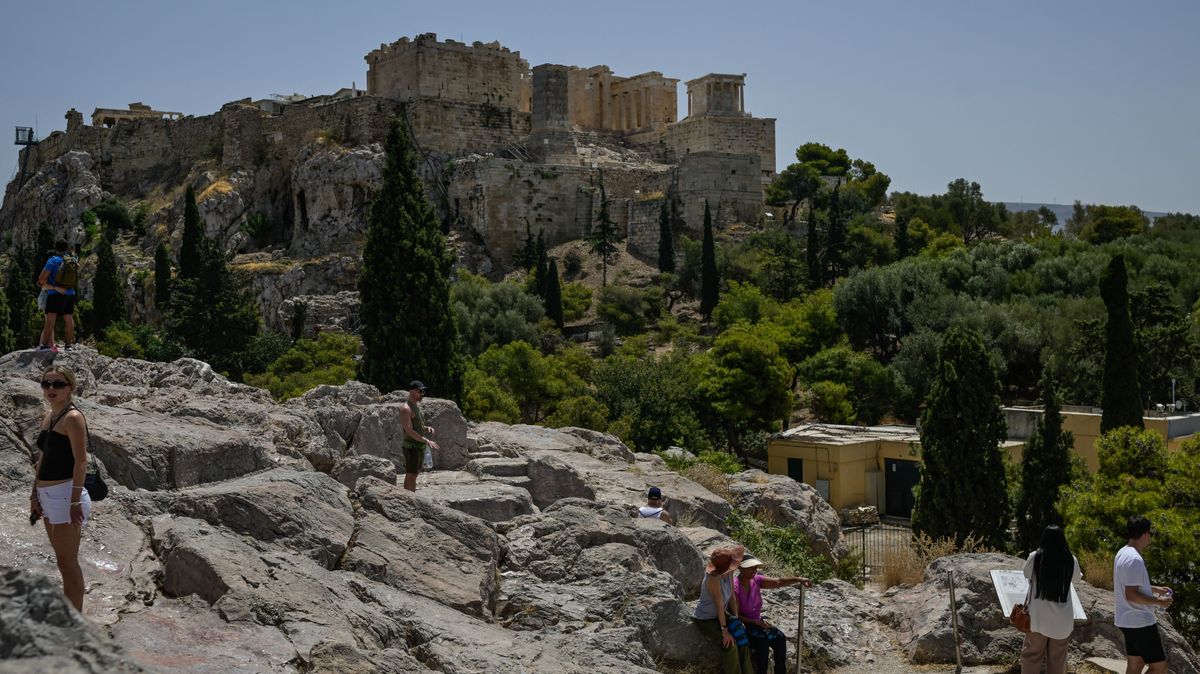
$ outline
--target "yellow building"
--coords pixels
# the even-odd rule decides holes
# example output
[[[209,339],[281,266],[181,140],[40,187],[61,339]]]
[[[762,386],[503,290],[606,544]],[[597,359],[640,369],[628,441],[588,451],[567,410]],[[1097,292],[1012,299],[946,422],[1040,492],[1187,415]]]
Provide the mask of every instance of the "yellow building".
[[[1076,406],[1063,406],[1063,431],[1070,431],[1074,437],[1074,453],[1084,459],[1090,473],[1099,470],[1099,463],[1096,442],[1100,435],[1102,412],[1099,408]],[[1185,440],[1200,431],[1200,413],[1181,414],[1151,414],[1144,417],[1143,422],[1146,429],[1156,431],[1164,438],[1169,452],[1177,450]],[[1013,406],[1004,408],[1009,438],[1024,442],[1035,433],[1037,423],[1042,415],[1042,408],[1038,406]],[[1015,462],[1020,462],[1022,444],[1009,455]]]
[[[810,423],[791,428],[771,436],[768,445],[768,473],[787,475],[812,486],[836,509],[866,505],[875,506],[882,515],[909,518],[913,505],[912,489],[919,481],[919,468],[922,460],[919,431],[913,426],[875,426],[871,427]],[[1095,443],[1100,434],[1101,415],[1099,409],[1068,406],[1063,409],[1063,427],[1074,434],[1074,452],[1084,459],[1091,472],[1099,468]],[[1033,433],[1042,412],[1041,407],[1004,407],[1009,437],[1001,446],[1014,462],[1020,463],[1025,442]],[[1144,418],[1145,428],[1157,431],[1167,442],[1168,451],[1175,451],[1188,438],[1200,431],[1200,414],[1148,416]]]

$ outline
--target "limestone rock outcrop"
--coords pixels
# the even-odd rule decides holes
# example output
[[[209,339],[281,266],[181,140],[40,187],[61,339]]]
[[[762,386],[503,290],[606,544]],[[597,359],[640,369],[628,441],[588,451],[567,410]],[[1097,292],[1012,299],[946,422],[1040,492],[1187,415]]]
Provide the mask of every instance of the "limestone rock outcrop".
[[[728,488],[733,495],[733,504],[741,510],[777,524],[796,526],[808,536],[814,551],[832,561],[841,558],[849,548],[844,538],[838,514],[819,494],[812,486],[785,476],[768,474],[759,470],[749,470],[732,476]]]
[[[1001,612],[990,574],[993,569],[1022,569],[1023,560],[1003,554],[958,554],[936,560],[926,569],[923,583],[907,589],[893,589],[884,595],[880,619],[895,629],[898,641],[908,659],[917,664],[954,661],[954,642],[946,579],[951,573],[954,577],[963,663],[970,664],[1001,662],[1019,652],[1023,638]],[[1069,658],[1076,661],[1094,656],[1123,657],[1123,638],[1112,622],[1113,601],[1111,592],[1098,589],[1083,581],[1075,584],[1088,619],[1076,628],[1071,640]],[[1200,672],[1200,659],[1167,621],[1159,620],[1173,671]]]
[[[289,252],[290,256],[305,258],[350,249],[364,236],[367,212],[371,200],[381,181],[385,156],[381,145],[377,143],[348,149],[332,143],[312,143],[302,148],[292,161],[291,184],[300,226],[306,235],[294,237]]]

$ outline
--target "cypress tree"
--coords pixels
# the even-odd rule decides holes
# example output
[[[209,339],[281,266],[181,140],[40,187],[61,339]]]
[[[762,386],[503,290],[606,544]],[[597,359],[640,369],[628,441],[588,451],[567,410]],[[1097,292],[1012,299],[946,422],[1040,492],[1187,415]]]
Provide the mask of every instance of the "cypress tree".
[[[706,200],[704,214],[702,251],[701,260],[701,288],[700,309],[701,313],[706,319],[710,317],[719,300],[719,296],[715,249],[710,208]]]
[[[537,257],[536,250],[536,245],[528,218],[525,219],[526,236],[522,245],[513,256],[512,263],[514,268],[529,270],[535,265]]]
[[[896,220],[895,241],[897,252],[897,259],[903,259],[910,254],[909,247],[910,245],[908,227],[908,218],[897,216]]]
[[[539,230],[539,232],[534,250],[535,263],[534,268],[534,291],[537,296],[545,299],[546,295],[548,270],[548,258],[544,236],[544,230]]]
[[[92,334],[98,337],[103,336],[105,329],[113,323],[127,320],[126,306],[122,284],[111,242],[106,233],[99,237],[96,246],[97,264],[93,286],[93,307],[90,317],[92,324],[90,328]]]
[[[821,288],[823,284],[823,276],[821,268],[820,245],[813,204],[814,196],[809,198],[809,204],[806,228],[806,258],[810,290],[815,290]]]
[[[1103,410],[1101,425],[1101,433],[1123,426],[1143,427],[1143,418],[1137,370],[1138,356],[1134,340],[1133,326],[1130,314],[1126,267],[1123,255],[1118,254],[1112,258],[1101,279],[1101,296],[1107,309],[1106,342],[1101,406]]]
[[[170,301],[172,277],[171,260],[169,252],[165,242],[160,242],[157,246],[155,252],[154,280],[155,284],[155,303],[160,312],[165,310]]]
[[[825,256],[829,272],[827,278],[835,280],[845,272],[844,263],[846,241],[845,228],[842,218],[840,206],[840,181],[834,188],[829,198],[829,210],[828,233],[825,251]]]
[[[561,331],[564,326],[563,312],[560,281],[556,261],[552,258],[549,262],[547,276],[545,303],[545,312],[547,317],[554,321],[555,326]]]
[[[10,324],[11,320],[11,316],[9,304],[6,298],[6,293],[4,289],[0,289],[0,354],[6,354],[16,349],[15,344],[14,334]]]
[[[923,459],[918,497],[912,518],[913,532],[924,533],[935,539],[951,538],[960,544],[970,535],[992,547],[1001,548],[1005,543],[1009,511],[1006,476],[999,444],[1005,437],[1006,430],[999,398],[999,383],[980,335],[972,329],[951,328],[945,334],[938,351],[935,375],[922,416],[921,440]]]
[[[602,264],[602,287],[607,285],[607,268],[612,258],[617,252],[616,243],[619,239],[617,229],[610,216],[608,201],[602,179],[599,185],[601,200],[596,226],[586,238],[590,251],[601,258]]]
[[[194,189],[189,185],[186,192],[184,207],[184,218],[181,247],[179,255],[179,277],[188,279],[195,278],[201,273],[202,259],[201,245],[205,236],[202,230],[198,210],[196,206]]]
[[[18,346],[28,344],[33,335],[34,317],[31,311],[31,300],[38,292],[32,280],[28,264],[32,256],[27,250],[17,249],[11,254],[3,291],[7,297],[8,315],[7,323],[14,337],[14,349]]]
[[[198,245],[199,264],[196,277],[175,279],[171,284],[172,296],[165,323],[166,331],[177,342],[183,345],[196,357],[209,363],[218,371],[228,371],[233,378],[240,377],[241,356],[259,329],[259,314],[257,304],[247,291],[245,286],[233,277],[224,254],[214,241],[202,236]]]
[[[675,269],[675,260],[670,213],[665,200],[660,208],[659,229],[658,264],[659,270],[664,273],[673,273]]]
[[[38,227],[34,252],[35,256],[34,260],[35,262],[34,266],[30,271],[30,281],[34,288],[35,292],[41,290],[36,287],[36,281],[52,253],[55,243],[54,233],[46,222],[41,222]]]
[[[450,278],[453,260],[438,221],[422,189],[408,130],[398,118],[392,123],[385,143],[386,159],[381,186],[371,206],[359,282],[362,324],[363,356],[359,364],[359,378],[385,392],[406,389],[410,380],[421,379],[437,396],[459,399],[462,383],[460,359],[456,351],[458,340],[450,300]]]
[[[1048,372],[1043,377],[1043,414],[1023,451],[1021,492],[1018,502],[1018,541],[1023,551],[1033,550],[1038,546],[1043,529],[1050,524],[1062,525],[1063,521],[1055,506],[1061,488],[1069,482],[1071,477],[1070,457],[1074,442],[1072,433],[1063,431],[1060,401],[1053,379]]]

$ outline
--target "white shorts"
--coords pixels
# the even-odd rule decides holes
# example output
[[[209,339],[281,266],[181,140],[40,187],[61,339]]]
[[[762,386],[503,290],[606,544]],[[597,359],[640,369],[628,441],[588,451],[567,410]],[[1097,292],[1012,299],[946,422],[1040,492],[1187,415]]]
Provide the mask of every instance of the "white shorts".
[[[46,487],[37,487],[37,494],[43,515],[50,524],[67,524],[71,522],[70,508],[73,486],[73,481],[69,480],[64,482]],[[87,490],[83,488],[80,499],[85,523],[90,516],[91,500]]]

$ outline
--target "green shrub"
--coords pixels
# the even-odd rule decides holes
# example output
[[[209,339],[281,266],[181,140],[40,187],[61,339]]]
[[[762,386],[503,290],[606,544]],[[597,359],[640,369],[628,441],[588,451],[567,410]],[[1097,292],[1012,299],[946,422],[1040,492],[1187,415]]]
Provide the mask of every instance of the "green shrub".
[[[545,425],[552,428],[558,428],[570,426],[602,431],[608,426],[609,409],[590,395],[581,395],[563,400],[556,405],[554,411],[545,421]]]
[[[630,335],[644,332],[648,324],[657,320],[662,311],[664,302],[664,293],[662,289],[655,286],[639,289],[627,286],[610,285],[602,288],[599,296],[597,313],[599,317],[614,327],[618,334]]]
[[[582,270],[583,262],[582,258],[577,251],[571,250],[564,257],[563,263],[564,269],[564,274],[568,277],[574,277]]]
[[[256,374],[264,372],[277,360],[289,350],[293,343],[289,337],[279,333],[260,333],[250,338],[245,349],[239,354],[238,359],[240,368],[244,374]]]
[[[855,419],[855,410],[850,400],[850,388],[842,383],[827,381],[820,381],[811,386],[809,392],[809,407],[819,420],[827,423],[840,424],[852,424]]]
[[[828,561],[813,552],[807,535],[794,526],[782,526],[766,523],[735,509],[726,519],[729,537],[746,547],[749,552],[769,563],[775,575],[802,575],[818,583],[833,576],[833,571]]]
[[[496,378],[470,364],[465,373],[464,384],[463,413],[466,418],[475,421],[496,421],[511,424],[520,422],[521,412],[515,398],[501,386]]]
[[[572,322],[582,319],[591,307],[593,294],[591,289],[581,282],[565,283],[561,288],[561,296],[564,322]]]
[[[111,324],[105,331],[102,339],[97,342],[96,347],[100,354],[113,358],[130,358],[145,359],[145,352],[143,348],[137,341],[132,327],[126,321],[120,321]]]
[[[355,356],[360,352],[361,342],[357,336],[337,333],[323,333],[314,340],[299,340],[289,349],[271,364],[263,374],[248,374],[243,378],[246,384],[269,390],[279,401],[299,396],[321,384],[341,385],[355,377]]]

